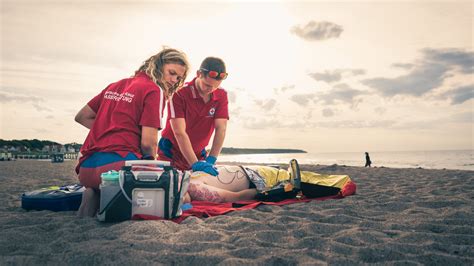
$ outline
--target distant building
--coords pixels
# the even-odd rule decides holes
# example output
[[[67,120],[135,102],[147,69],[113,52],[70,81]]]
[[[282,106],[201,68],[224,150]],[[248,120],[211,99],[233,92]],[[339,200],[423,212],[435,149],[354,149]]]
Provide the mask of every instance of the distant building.
[[[50,151],[50,146],[49,145],[45,145],[42,149],[42,152],[47,153],[51,152]]]
[[[57,153],[61,152],[62,145],[57,145],[53,144],[51,147],[51,148],[50,152],[53,153]]]
[[[26,152],[30,152],[30,149],[28,147],[24,146],[21,146],[12,151]]]
[[[11,153],[9,152],[0,152],[0,161],[9,161],[13,159],[13,157]]]

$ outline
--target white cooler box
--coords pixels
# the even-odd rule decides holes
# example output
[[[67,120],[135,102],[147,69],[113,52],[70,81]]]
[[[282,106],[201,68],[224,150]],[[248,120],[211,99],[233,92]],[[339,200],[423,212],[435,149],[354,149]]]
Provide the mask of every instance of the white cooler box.
[[[101,187],[100,207],[98,217],[99,221],[110,222],[117,222],[131,219],[135,215],[151,216],[169,219],[177,217],[182,214],[181,207],[189,185],[190,175],[188,171],[183,172],[175,169],[169,166],[169,162],[161,161],[140,160],[138,161],[126,161],[124,167],[119,172],[118,182],[108,182]]]

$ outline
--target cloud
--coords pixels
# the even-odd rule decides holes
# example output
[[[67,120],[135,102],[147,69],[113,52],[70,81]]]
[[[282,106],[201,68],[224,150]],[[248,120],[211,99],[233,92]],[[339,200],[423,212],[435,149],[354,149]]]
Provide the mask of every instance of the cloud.
[[[34,128],[33,130],[37,133],[42,134],[49,133],[52,131],[42,128]]]
[[[235,92],[233,91],[227,91],[228,99],[230,103],[234,103],[236,102],[236,98],[237,96]]]
[[[339,71],[335,71],[329,72],[331,71],[326,71],[323,73],[311,73],[308,75],[317,81],[324,81],[328,83],[337,82],[341,80],[342,78],[342,73]]]
[[[313,116],[313,110],[308,110],[304,116],[303,117],[304,120],[311,120]]]
[[[389,128],[396,124],[397,122],[393,120],[381,120],[377,121],[373,120],[340,120],[336,121],[319,122],[316,126],[326,128],[332,128],[330,129],[339,128]]]
[[[50,108],[42,106],[36,103],[33,103],[33,107],[38,111],[40,112],[43,111],[51,112],[52,110]]]
[[[375,113],[380,115],[384,114],[387,110],[385,107],[378,107],[374,109]]]
[[[50,108],[40,105],[40,103],[44,102],[44,99],[40,97],[34,96],[30,96],[18,94],[11,94],[0,91],[0,103],[8,103],[12,102],[25,103],[32,103],[32,105],[38,112],[45,111],[51,112],[52,111]]]
[[[432,119],[427,119],[412,121],[400,121],[392,127],[392,129],[401,130],[427,129],[440,128],[446,128],[447,125],[452,123],[459,124],[473,123],[473,116],[472,112],[460,112],[462,113],[457,113],[443,116],[443,114],[440,114],[439,117]]]
[[[333,109],[329,108],[326,108],[322,110],[322,115],[325,117],[330,117],[334,116],[334,112]]]
[[[380,94],[386,97],[392,97],[398,95],[402,95],[421,96],[441,86],[445,79],[454,75],[456,71],[460,69],[462,73],[471,73],[474,66],[474,53],[472,52],[456,49],[441,49],[437,50],[428,48],[422,50],[422,58],[414,64],[409,73],[395,78],[386,78],[382,77],[362,80],[361,83],[374,89]]]
[[[257,129],[276,128],[281,128],[282,126],[281,122],[279,120],[272,118],[262,118],[258,119],[254,117],[248,117],[248,118],[244,120],[244,128],[251,129]]]
[[[446,97],[450,98],[451,102],[453,105],[457,104],[461,104],[473,98],[474,98],[474,85],[468,85],[466,86],[462,86],[444,93],[439,97],[442,98],[446,98]]]
[[[356,108],[359,103],[363,101],[362,99],[357,99],[358,96],[368,94],[367,92],[356,90],[343,83],[344,84],[339,84],[333,87],[333,89],[328,92],[319,94],[315,100],[318,102],[322,102],[327,105],[331,105],[337,102],[350,103],[352,106],[352,108]]]
[[[54,119],[54,116],[53,115],[49,115],[44,118],[48,119]]]
[[[405,95],[420,96],[440,86],[445,78],[448,70],[448,67],[441,64],[428,64],[416,67],[413,71],[406,75],[395,78],[381,78],[367,79],[362,81],[362,84],[374,88],[383,96],[390,97],[403,94]]]
[[[314,21],[310,21],[303,27],[299,26],[301,25],[293,26],[290,31],[290,32],[306,40],[313,41],[317,41],[326,40],[332,38],[338,38],[343,30],[342,26],[329,22],[325,21],[319,22]]]
[[[336,70],[329,71],[327,70],[323,72],[314,73],[310,73],[309,76],[317,81],[323,81],[329,83],[337,82],[341,81],[343,75],[346,76],[352,76],[363,75],[367,72],[363,69],[334,69]]]
[[[392,64],[391,66],[396,68],[409,69],[413,68],[414,64],[408,63],[394,63],[396,64]]]
[[[242,112],[242,107],[234,107],[229,110],[231,116],[234,117],[239,117],[240,115],[241,110]],[[232,106],[234,106],[233,104]]]
[[[253,117],[246,117],[242,119],[242,124],[244,128],[249,129],[267,129],[274,130],[278,128],[282,128],[293,129],[297,128],[301,129],[306,128],[310,128],[315,125],[311,118],[312,115],[310,111],[309,113],[299,116],[281,117],[274,116],[258,117],[251,116]]]
[[[474,121],[474,116],[472,112],[462,112],[464,113],[459,113],[451,115],[448,119],[452,122],[459,123],[473,123]]]
[[[460,67],[463,73],[468,74],[474,72],[474,52],[470,52],[457,49],[437,49],[439,50],[434,49],[426,48],[422,50],[427,60],[428,61],[437,62],[448,65],[452,66],[456,66]]]
[[[316,95],[314,94],[295,94],[290,97],[290,100],[298,104],[303,106],[307,106],[307,105],[311,99],[312,100]]]
[[[45,101],[43,100],[45,99],[35,96],[30,96],[14,94],[8,94],[0,91],[0,102],[4,103],[13,102],[30,102],[37,103]]]
[[[345,71],[351,72],[353,76],[362,75],[366,74],[366,70],[362,69],[348,69]]]
[[[283,92],[294,89],[295,87],[295,85],[286,85],[284,86],[283,86],[279,88],[274,88],[274,92],[278,94],[279,92]]]
[[[276,104],[276,100],[274,99],[271,99],[267,100],[256,100],[254,101],[258,107],[259,105],[260,107],[261,108],[266,111],[270,111],[274,108]]]

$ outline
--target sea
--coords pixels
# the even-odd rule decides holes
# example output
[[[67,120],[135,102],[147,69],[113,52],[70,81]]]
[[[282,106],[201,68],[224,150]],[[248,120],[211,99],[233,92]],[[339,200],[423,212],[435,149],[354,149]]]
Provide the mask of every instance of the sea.
[[[474,150],[444,150],[440,151],[379,151],[369,152],[373,167],[408,168],[443,169],[474,170]],[[299,164],[322,165],[330,165],[365,166],[365,152],[333,152],[331,153],[297,153],[275,154],[241,154],[237,155],[221,154],[219,157],[219,163],[228,162],[275,164],[283,164],[287,163],[292,159],[297,159]]]

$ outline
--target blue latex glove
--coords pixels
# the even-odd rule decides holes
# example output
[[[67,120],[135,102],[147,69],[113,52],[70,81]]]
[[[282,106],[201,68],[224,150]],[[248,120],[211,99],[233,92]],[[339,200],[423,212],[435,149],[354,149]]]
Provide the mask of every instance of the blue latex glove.
[[[216,176],[219,174],[216,168],[211,164],[205,161],[196,161],[192,166],[192,171],[200,171],[205,172],[211,175]]]
[[[208,156],[207,158],[206,156],[206,160],[205,158],[206,162],[207,162],[213,165],[215,165],[215,163],[217,159],[215,156]]]
[[[162,151],[166,157],[170,158],[171,160],[173,157],[173,155],[171,151],[173,145],[172,144],[170,140],[165,138],[161,138],[159,141],[158,145],[158,149]]]

